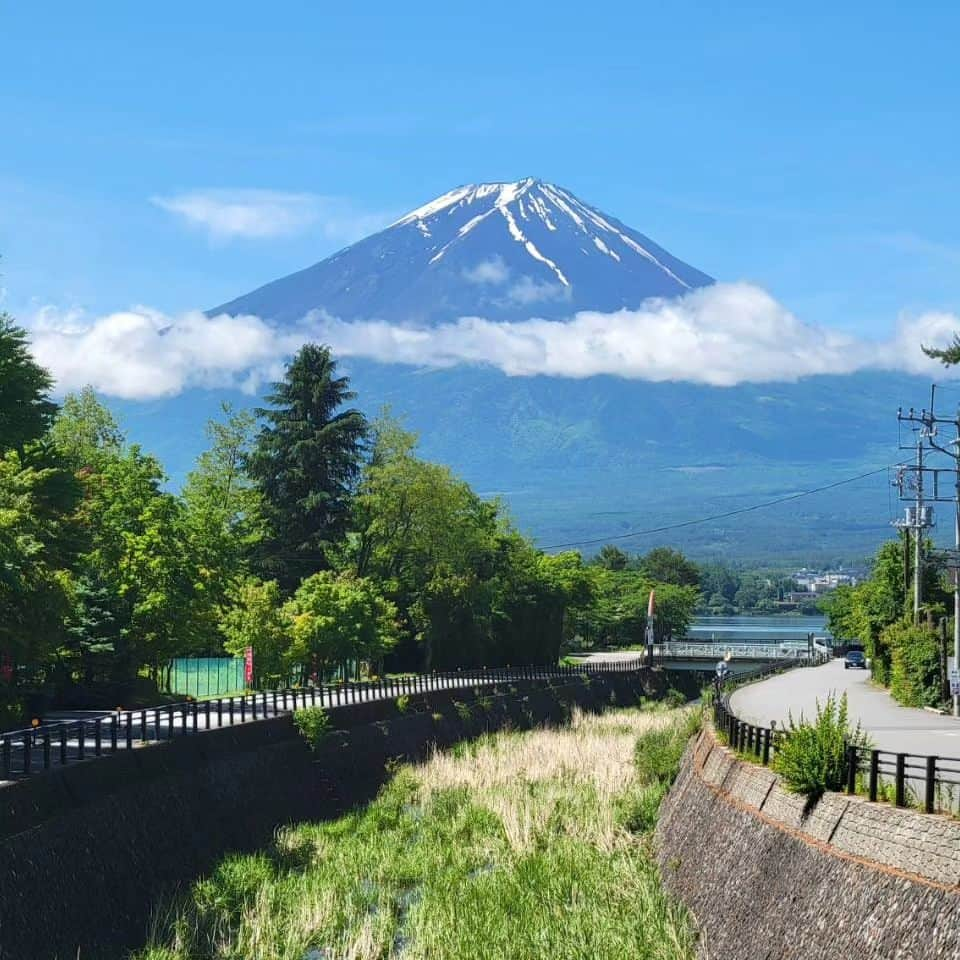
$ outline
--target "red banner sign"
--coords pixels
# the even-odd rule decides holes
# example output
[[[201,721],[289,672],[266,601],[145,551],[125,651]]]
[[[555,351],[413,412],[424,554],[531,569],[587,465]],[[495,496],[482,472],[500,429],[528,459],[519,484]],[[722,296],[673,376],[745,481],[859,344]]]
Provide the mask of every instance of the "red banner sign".
[[[252,684],[253,680],[253,648],[249,645],[245,651],[245,683],[248,685]]]

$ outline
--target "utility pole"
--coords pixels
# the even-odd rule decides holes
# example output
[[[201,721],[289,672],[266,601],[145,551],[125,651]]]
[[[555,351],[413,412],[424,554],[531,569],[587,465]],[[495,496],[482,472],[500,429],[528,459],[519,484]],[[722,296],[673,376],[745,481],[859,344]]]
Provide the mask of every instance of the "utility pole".
[[[897,480],[901,500],[913,500],[915,506],[906,508],[905,519],[893,523],[897,528],[905,532],[904,553],[905,571],[909,565],[908,559],[912,533],[914,554],[913,573],[913,621],[915,625],[919,624],[920,609],[922,602],[924,531],[933,525],[933,511],[925,504],[924,473],[930,469],[924,466],[924,445],[937,431],[931,415],[924,409],[918,414],[911,408],[907,414],[898,409],[898,422],[916,423],[920,426],[914,429],[916,436],[914,443],[909,446],[915,447],[915,463],[912,468],[901,468]],[[902,443],[900,448],[905,449]]]
[[[922,588],[923,517],[923,429],[921,429],[917,442],[916,451],[916,488],[915,511],[916,533],[914,545],[915,554],[914,559],[914,594],[913,615],[914,625],[919,624]]]
[[[935,502],[951,502],[954,507],[954,545],[952,550],[938,551],[939,557],[952,572],[954,599],[953,671],[960,669],[960,406],[952,417],[938,417],[935,413],[936,384],[931,387],[931,403],[929,412],[924,410],[917,414],[911,409],[907,415],[898,410],[898,421],[920,424],[917,430],[917,459],[912,471],[901,470],[897,480],[904,500],[904,481],[905,473],[915,471],[916,478],[912,485],[915,491],[915,515],[912,519],[907,509],[907,522],[899,521],[896,526],[914,529],[919,543],[924,526],[932,526],[932,509],[924,506],[924,475],[932,479],[932,494],[926,498]],[[948,469],[924,466],[922,447],[925,440],[932,449],[952,458],[953,466]],[[938,424],[950,424],[954,429],[955,437],[944,446],[936,441]],[[955,681],[957,674],[949,677],[952,696],[953,715],[960,717],[960,693]],[[918,619],[919,593],[915,593],[915,623]],[[915,583],[920,584],[919,570],[915,570]],[[917,548],[916,557],[922,556]]]

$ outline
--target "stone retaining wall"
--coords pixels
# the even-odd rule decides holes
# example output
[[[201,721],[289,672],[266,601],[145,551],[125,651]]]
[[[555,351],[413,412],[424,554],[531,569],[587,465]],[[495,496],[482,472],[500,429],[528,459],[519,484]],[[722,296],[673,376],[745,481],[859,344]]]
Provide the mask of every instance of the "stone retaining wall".
[[[869,802],[861,798],[829,793],[809,811],[802,796],[787,792],[770,769],[737,760],[706,727],[688,749],[679,776],[663,806],[658,831],[658,854],[666,886],[689,906],[703,932],[701,956],[737,960],[960,960],[960,821]]]
[[[657,696],[664,692],[670,679],[662,672],[641,672],[546,684],[532,680],[478,689],[463,688],[410,696],[402,712],[393,699],[329,710],[336,729],[313,755],[296,732],[289,716],[214,730],[67,767],[0,789],[0,960],[92,960],[126,957],[129,949],[144,943],[152,909],[178,885],[186,886],[209,869],[227,852],[256,850],[269,843],[277,827],[290,822],[330,818],[373,797],[388,775],[389,760],[423,758],[435,745],[445,746],[488,730],[563,721],[575,704],[588,709],[635,704],[639,695]]]

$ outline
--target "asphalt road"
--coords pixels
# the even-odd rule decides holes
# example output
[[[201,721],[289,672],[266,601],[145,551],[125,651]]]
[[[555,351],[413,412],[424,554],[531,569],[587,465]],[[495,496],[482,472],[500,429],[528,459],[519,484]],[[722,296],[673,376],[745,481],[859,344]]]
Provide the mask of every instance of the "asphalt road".
[[[811,719],[815,716],[817,700],[823,701],[830,692],[847,693],[850,716],[853,722],[859,721],[877,749],[916,754],[929,754],[960,759],[960,720],[898,705],[884,690],[870,683],[868,670],[844,669],[843,660],[833,660],[819,667],[792,670],[763,681],[742,687],[731,695],[731,707],[738,716],[751,723],[767,726],[775,719],[778,727],[786,722],[791,711],[795,719],[802,714]]]

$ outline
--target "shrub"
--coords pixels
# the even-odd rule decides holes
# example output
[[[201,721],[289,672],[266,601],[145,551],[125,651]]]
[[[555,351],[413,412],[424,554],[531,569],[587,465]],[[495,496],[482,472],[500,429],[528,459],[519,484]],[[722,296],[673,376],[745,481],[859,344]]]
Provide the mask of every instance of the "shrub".
[[[939,641],[935,633],[925,628],[903,623],[895,623],[883,630],[883,640],[890,651],[890,691],[893,697],[904,705],[917,707],[938,705],[941,698],[940,656]]]
[[[293,720],[299,731],[312,749],[316,749],[320,743],[330,730],[330,719],[325,710],[320,707],[312,706],[296,710],[293,715]]]
[[[687,698],[683,693],[676,689],[671,687],[666,692],[664,698],[664,702],[668,707],[677,708],[686,704]]]
[[[472,717],[470,706],[469,704],[461,701],[454,701],[454,706],[458,715],[463,722],[469,722]]]
[[[802,717],[796,723],[790,715],[788,727],[778,742],[772,765],[775,771],[781,775],[787,788],[807,796],[813,802],[829,790],[841,790],[846,781],[846,755],[848,745],[868,747],[868,739],[859,726],[850,727],[846,693],[838,700],[832,692],[822,705],[818,700],[816,718],[812,723]]]
[[[405,713],[408,711],[410,704],[410,699],[409,695],[401,695],[396,698],[395,702],[398,712]]]

